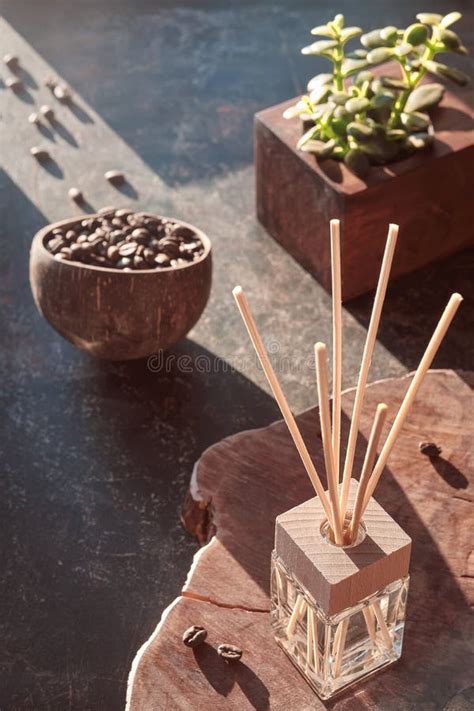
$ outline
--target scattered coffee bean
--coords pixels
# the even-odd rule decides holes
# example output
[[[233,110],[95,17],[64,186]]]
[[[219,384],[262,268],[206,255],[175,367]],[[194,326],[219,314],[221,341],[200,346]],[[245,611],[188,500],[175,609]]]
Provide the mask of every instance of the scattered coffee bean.
[[[120,185],[124,182],[125,178],[123,172],[116,170],[110,170],[105,173],[104,176],[107,181],[114,185]]]
[[[182,636],[182,640],[185,646],[193,648],[198,646],[202,644],[205,640],[207,636],[207,631],[202,627],[197,625],[193,625],[184,632]]]
[[[217,654],[227,661],[236,661],[241,659],[243,653],[241,649],[233,645],[227,644],[222,644],[218,646]]]
[[[44,149],[37,147],[32,147],[30,150],[31,155],[35,158],[40,162],[42,162],[46,161],[50,159],[50,155],[48,151]]]
[[[442,448],[432,442],[419,442],[419,449],[421,453],[428,457],[438,457],[442,452]]]
[[[77,203],[81,203],[84,201],[84,197],[82,191],[75,187],[71,187],[68,192],[68,195],[70,199]]]
[[[3,60],[7,67],[11,69],[16,69],[19,65],[19,57],[13,54],[9,53],[5,55],[4,54]]]
[[[23,87],[23,82],[17,77],[8,77],[5,81],[6,86],[14,91],[20,91]]]
[[[56,85],[52,88],[54,96],[61,102],[65,103],[71,100],[72,96],[72,92],[66,85],[60,84],[61,85]]]
[[[180,237],[178,232],[172,235],[171,231],[180,225],[171,221],[152,216],[145,213],[135,213],[127,208],[116,209],[112,207],[101,208],[98,215],[84,218],[75,226],[67,229],[54,228],[45,240],[46,247],[55,255],[60,253],[62,258],[126,271],[165,268],[171,267],[180,268],[204,253],[204,246],[195,233],[192,238],[185,241],[184,236]],[[78,188],[71,188],[68,195],[76,202],[80,201]]]
[[[40,119],[39,115],[35,112],[34,112],[29,115],[28,120],[31,124],[37,125],[40,123]]]
[[[53,121],[55,117],[55,113],[53,109],[49,106],[48,105],[44,105],[40,107],[40,113],[49,121]]]

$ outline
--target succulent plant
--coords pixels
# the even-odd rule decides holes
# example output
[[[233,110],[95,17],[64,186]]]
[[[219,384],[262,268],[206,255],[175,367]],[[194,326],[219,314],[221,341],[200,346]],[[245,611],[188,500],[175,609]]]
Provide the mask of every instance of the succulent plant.
[[[321,157],[331,157],[343,161],[354,172],[364,178],[372,165],[381,165],[406,156],[431,144],[434,132],[428,110],[438,104],[444,94],[444,85],[437,83],[420,83],[427,72],[449,79],[462,86],[469,82],[469,77],[459,70],[434,60],[438,54],[453,52],[465,55],[467,51],[458,35],[449,28],[462,17],[459,12],[452,12],[444,16],[433,13],[421,13],[416,16],[417,21],[405,29],[389,26],[366,33],[358,26],[345,27],[344,15],[339,14],[327,24],[313,28],[311,33],[322,38],[300,50],[303,54],[326,57],[332,64],[332,72],[317,75],[308,82],[306,95],[283,113],[285,118],[299,117],[309,126],[298,142],[297,148]],[[400,69],[400,78],[382,75],[376,77],[370,68],[396,61]],[[362,47],[346,52],[346,43],[359,36]]]

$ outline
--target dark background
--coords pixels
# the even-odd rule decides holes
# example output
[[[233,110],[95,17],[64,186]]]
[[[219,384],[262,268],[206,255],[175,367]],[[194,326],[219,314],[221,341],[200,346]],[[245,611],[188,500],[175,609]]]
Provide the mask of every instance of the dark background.
[[[329,340],[330,301],[326,293],[267,236],[255,220],[252,160],[252,121],[254,112],[303,91],[306,80],[324,68],[324,60],[300,56],[299,48],[310,41],[309,29],[343,11],[348,22],[368,29],[387,24],[408,24],[418,11],[464,11],[466,16],[457,27],[467,45],[472,47],[473,12],[468,3],[431,2],[429,7],[413,2],[268,2],[159,2],[148,0],[2,1],[1,53],[18,53],[27,90],[18,96],[3,87],[8,68],[0,69],[2,169],[0,173],[1,425],[0,528],[2,542],[0,709],[122,709],[130,662],[182,585],[197,545],[180,527],[179,511],[194,463],[205,448],[232,432],[269,423],[279,415],[251,353],[229,292],[236,282],[244,284],[266,338],[272,341],[276,357],[306,358],[315,339]],[[61,339],[37,314],[28,286],[28,250],[34,232],[45,223],[76,213],[66,194],[73,184],[83,189],[92,210],[105,204],[130,205],[179,217],[202,226],[214,243],[215,276],[211,301],[199,324],[172,353],[206,357],[207,372],[183,372],[170,361],[166,372],[154,372],[143,362],[112,364],[96,362]],[[466,369],[473,366],[472,250],[393,283],[389,290],[370,379],[402,374],[415,367],[439,314],[453,289],[467,298],[434,365]],[[345,307],[345,386],[355,385],[371,304],[370,294]],[[281,374],[291,404],[297,411],[314,403],[315,390],[311,368],[301,365]],[[55,105],[60,122],[52,135],[40,136],[26,119],[33,108],[47,102]],[[43,84],[47,74],[60,74],[76,93],[75,111],[57,105]],[[29,157],[30,146],[47,145],[60,168],[53,175],[41,169]],[[108,168],[124,169],[129,180],[121,194],[102,179]],[[472,60],[456,59],[456,64],[472,72]]]

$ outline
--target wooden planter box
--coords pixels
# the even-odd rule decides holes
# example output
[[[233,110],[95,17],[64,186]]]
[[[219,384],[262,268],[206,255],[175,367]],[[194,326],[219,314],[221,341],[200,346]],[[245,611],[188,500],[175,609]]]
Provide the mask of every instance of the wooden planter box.
[[[258,219],[271,235],[329,291],[331,286],[329,230],[329,219],[340,218],[342,233],[342,279],[343,299],[347,300],[376,287],[389,222],[400,223],[400,233],[392,270],[392,278],[412,271],[474,243],[474,212],[473,181],[474,151],[472,128],[472,91],[466,88],[453,93],[447,91],[441,103],[432,115],[437,137],[433,147],[408,159],[372,169],[368,178],[361,180],[340,163],[333,160],[318,161],[314,156],[296,150],[296,144],[303,131],[299,119],[285,120],[281,113],[296,101],[295,98],[255,114],[255,156],[257,209]]]

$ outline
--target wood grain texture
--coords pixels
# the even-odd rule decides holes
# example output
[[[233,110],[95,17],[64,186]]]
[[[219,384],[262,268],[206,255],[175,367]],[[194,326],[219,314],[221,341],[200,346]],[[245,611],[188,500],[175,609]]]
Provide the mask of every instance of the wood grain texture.
[[[49,323],[65,338],[79,348],[97,357],[112,360],[127,360],[145,357],[169,348],[185,336],[201,316],[209,297],[212,277],[212,263],[211,244],[206,235],[195,227],[181,221],[175,221],[194,230],[205,246],[203,255],[195,261],[182,267],[124,272],[120,270],[72,262],[56,260],[44,245],[45,236],[56,227],[67,228],[81,221],[82,217],[51,224],[39,231],[33,239],[30,256],[30,284],[37,307]]]
[[[358,602],[408,573],[411,544],[410,538],[384,509],[372,497],[362,518],[368,533],[365,538],[357,547],[344,549],[327,543],[319,531],[327,519],[318,498],[314,497],[278,516],[276,520],[275,549],[288,569],[308,591],[328,615],[336,614]],[[357,481],[351,480],[348,499],[348,512],[353,509],[357,488]]]
[[[410,272],[474,243],[473,213],[470,186],[465,176],[470,174],[474,158],[472,110],[474,91],[468,88],[448,91],[432,115],[436,133],[433,148],[414,155],[408,159],[372,169],[368,177],[362,181],[340,163],[332,160],[318,161],[313,155],[296,150],[296,144],[303,130],[298,120],[285,120],[282,116],[283,110],[294,103],[293,99],[260,112],[255,117],[255,158],[258,219],[273,237],[329,291],[331,286],[329,222],[333,217],[341,220],[342,299],[346,301],[375,287],[384,247],[387,226],[391,221],[400,224],[400,233],[391,278]]]
[[[199,551],[181,594],[137,657],[129,679],[129,711],[150,711],[157,709],[222,709],[292,711],[315,709],[406,711],[416,708],[436,711],[472,682],[474,624],[470,609],[474,601],[471,529],[474,478],[472,418],[474,375],[449,371],[430,371],[377,489],[377,500],[413,540],[411,578],[404,652],[400,662],[323,706],[273,642],[268,628],[270,555],[273,547],[275,517],[312,496],[311,487],[283,422],[230,437],[206,451],[196,466],[184,518],[194,530],[201,511],[201,536],[208,526],[211,541]],[[253,692],[246,696],[233,677],[241,672],[218,664],[213,651],[206,650],[204,663],[180,644],[181,633],[192,623],[204,624],[209,631],[209,645],[227,641],[241,645]],[[387,429],[399,406],[412,376],[377,382],[368,387],[354,470],[359,473],[377,402],[384,400],[389,406]],[[316,463],[324,470],[317,411],[313,408],[296,418]],[[354,395],[353,389],[342,395],[342,441],[344,450]],[[433,440],[444,449],[440,458],[431,461],[417,450],[421,440]],[[195,701],[192,696],[193,687],[199,688]]]

